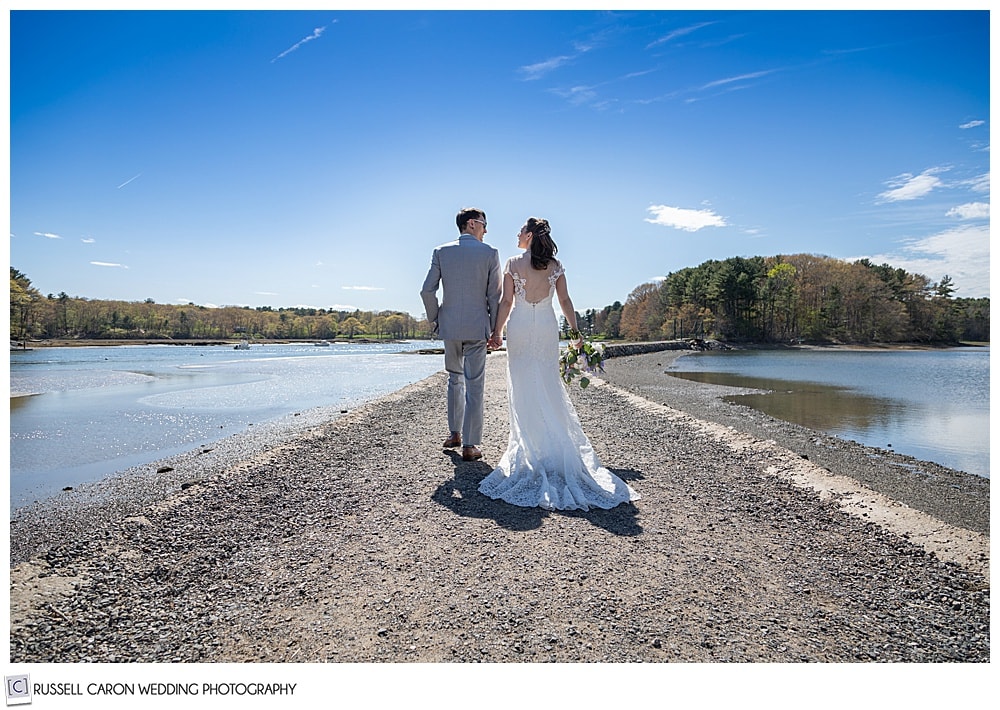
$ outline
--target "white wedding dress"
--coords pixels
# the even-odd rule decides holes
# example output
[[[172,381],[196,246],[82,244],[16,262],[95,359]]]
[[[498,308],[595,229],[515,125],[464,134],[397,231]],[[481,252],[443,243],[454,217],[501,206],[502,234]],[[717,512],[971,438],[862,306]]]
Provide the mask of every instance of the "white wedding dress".
[[[552,301],[557,280],[565,272],[557,260],[553,260],[545,271],[534,270],[530,264],[530,254],[508,260],[504,273],[510,273],[515,285],[514,305],[507,325],[508,389],[510,433],[508,446],[497,467],[480,484],[479,491],[491,498],[500,499],[518,506],[565,510],[599,508],[607,509],[640,498],[639,494],[601,464],[582,428],[559,373],[558,327]]]

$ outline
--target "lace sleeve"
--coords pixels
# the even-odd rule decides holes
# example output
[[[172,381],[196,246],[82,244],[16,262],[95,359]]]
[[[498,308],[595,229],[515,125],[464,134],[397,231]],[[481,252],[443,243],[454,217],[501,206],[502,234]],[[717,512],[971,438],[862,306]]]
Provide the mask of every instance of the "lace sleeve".
[[[513,263],[517,257],[512,257],[507,260],[504,269],[504,274],[511,276],[514,286],[515,297],[524,300],[526,297],[526,279],[521,277],[518,272],[514,269]]]
[[[561,263],[557,263],[548,278],[550,286],[554,287],[559,277],[565,275],[565,270]]]

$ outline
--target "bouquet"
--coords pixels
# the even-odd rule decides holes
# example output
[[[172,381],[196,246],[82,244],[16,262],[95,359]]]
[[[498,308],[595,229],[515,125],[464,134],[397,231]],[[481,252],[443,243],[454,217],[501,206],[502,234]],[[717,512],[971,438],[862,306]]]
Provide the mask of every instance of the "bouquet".
[[[561,377],[566,384],[570,384],[578,375],[581,388],[585,388],[591,383],[586,374],[604,373],[603,361],[605,360],[603,347],[584,341],[578,347],[576,343],[581,339],[578,331],[570,331],[571,342],[561,353],[559,360],[560,373]]]

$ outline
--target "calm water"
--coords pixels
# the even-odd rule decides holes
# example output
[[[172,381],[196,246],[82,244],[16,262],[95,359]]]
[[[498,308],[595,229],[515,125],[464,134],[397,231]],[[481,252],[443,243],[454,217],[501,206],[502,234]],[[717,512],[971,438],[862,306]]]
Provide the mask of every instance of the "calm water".
[[[112,473],[187,451],[245,430],[248,426],[317,407],[352,407],[422,379],[444,368],[442,355],[404,355],[399,352],[437,346],[441,343],[413,341],[404,344],[254,345],[247,351],[235,351],[232,346],[115,346],[76,348],[47,348],[11,353],[10,378],[10,509],[59,492],[63,487],[98,480]]]
[[[768,394],[741,395],[726,399],[763,411],[769,415],[864,444],[894,451],[989,478],[989,347],[939,350],[887,351],[739,351],[700,353],[679,358],[667,372],[676,376],[708,383],[770,390]]]

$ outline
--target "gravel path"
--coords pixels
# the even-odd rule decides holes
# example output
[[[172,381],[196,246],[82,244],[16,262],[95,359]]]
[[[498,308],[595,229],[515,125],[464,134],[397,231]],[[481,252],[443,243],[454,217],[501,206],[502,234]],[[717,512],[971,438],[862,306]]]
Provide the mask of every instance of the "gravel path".
[[[439,445],[446,431],[443,373],[333,419],[310,419],[291,436],[251,450],[233,442],[175,461],[174,471],[147,480],[170,480],[167,492],[152,492],[141,476],[119,480],[117,505],[79,490],[60,504],[42,504],[15,517],[11,527],[11,662],[449,662],[813,661],[989,662],[988,539],[980,511],[988,511],[988,487],[953,472],[947,483],[964,489],[950,504],[951,523],[880,494],[875,485],[854,480],[871,465],[871,450],[846,446],[820,460],[830,443],[813,433],[815,449],[789,448],[771,428],[766,439],[682,410],[717,407],[713,392],[670,377],[686,392],[664,407],[656,373],[670,353],[611,359],[606,381],[572,395],[583,424],[603,462],[640,492],[643,500],[608,511],[560,513],[518,508],[480,496],[476,488],[506,447],[507,419],[503,353],[488,358],[485,461],[467,463]],[[74,501],[87,523],[72,524]]]

